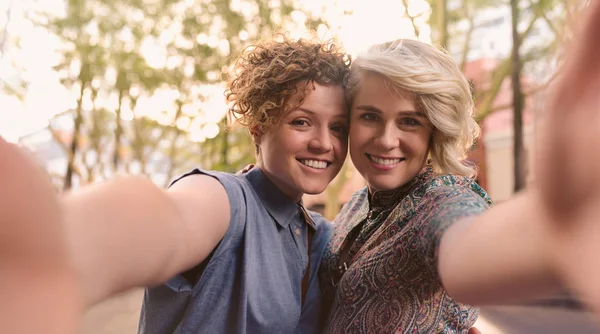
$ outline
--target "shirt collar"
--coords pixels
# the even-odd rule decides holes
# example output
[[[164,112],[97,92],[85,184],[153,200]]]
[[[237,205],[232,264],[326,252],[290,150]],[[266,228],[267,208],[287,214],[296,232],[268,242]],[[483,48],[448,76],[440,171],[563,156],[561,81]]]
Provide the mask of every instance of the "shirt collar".
[[[298,203],[294,202],[281,191],[256,165],[254,168],[250,169],[247,173],[243,174],[252,186],[254,190],[269,213],[281,227],[287,227],[294,217],[299,217],[299,210]]]
[[[389,209],[393,209],[399,202],[403,198],[409,194],[415,187],[422,184],[427,180],[432,178],[434,174],[433,169],[429,166],[425,166],[418,175],[406,184],[391,190],[380,190],[372,192],[368,191],[369,197],[368,197],[370,209],[374,215]]]

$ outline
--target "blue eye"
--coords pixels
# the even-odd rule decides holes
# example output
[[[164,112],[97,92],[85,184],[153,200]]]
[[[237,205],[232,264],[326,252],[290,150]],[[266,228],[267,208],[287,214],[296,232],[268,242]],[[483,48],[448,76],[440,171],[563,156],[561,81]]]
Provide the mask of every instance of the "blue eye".
[[[402,125],[413,126],[420,126],[421,124],[419,121],[413,118],[404,118],[400,120],[400,124]]]

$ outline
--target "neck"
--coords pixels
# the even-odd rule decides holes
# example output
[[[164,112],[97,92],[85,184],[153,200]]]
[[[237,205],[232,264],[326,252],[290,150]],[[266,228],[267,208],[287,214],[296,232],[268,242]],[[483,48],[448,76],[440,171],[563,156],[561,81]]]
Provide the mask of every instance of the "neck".
[[[300,202],[304,194],[304,193],[295,188],[288,186],[277,177],[273,174],[272,174],[266,169],[264,167],[260,160],[256,163],[256,167],[260,169],[267,178],[287,197],[291,200],[296,203]]]

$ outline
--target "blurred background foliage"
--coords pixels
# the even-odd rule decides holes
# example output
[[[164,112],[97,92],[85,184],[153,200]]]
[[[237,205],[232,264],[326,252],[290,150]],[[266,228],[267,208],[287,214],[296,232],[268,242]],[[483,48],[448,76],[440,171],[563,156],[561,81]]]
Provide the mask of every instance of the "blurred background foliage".
[[[51,171],[58,188],[65,189],[99,180],[123,172],[147,174],[164,186],[176,175],[194,167],[235,172],[254,160],[254,146],[246,130],[227,123],[223,79],[229,75],[234,61],[243,49],[253,42],[271,39],[280,32],[311,37],[335,36],[344,18],[354,14],[352,7],[335,0],[319,5],[319,1],[271,0],[65,0],[62,10],[35,9],[35,3],[45,0],[27,0],[33,4],[25,17],[35,26],[47,30],[58,46],[54,68],[71,101],[66,108],[52,117],[46,128],[67,161]],[[397,0],[400,10],[392,15],[409,23],[410,35],[448,49],[464,70],[469,62],[473,36],[484,23],[480,19],[488,11],[502,7],[510,8],[517,34],[517,52],[507,51],[484,84],[473,83],[477,101],[479,121],[503,107],[494,102],[504,83],[525,74],[538,78],[536,85],[512,90],[514,100],[522,101],[551,82],[561,55],[556,46],[572,36],[565,23],[572,20],[587,1],[573,0]],[[2,75],[1,93],[21,97],[28,88],[27,76],[15,84]],[[333,203],[348,177],[346,168],[328,190],[327,197]],[[542,26],[552,34],[544,43],[528,44],[529,34]],[[7,24],[2,29],[1,52],[5,55]],[[524,164],[518,148],[515,152],[515,166]],[[11,47],[19,48],[18,33],[10,42]],[[330,204],[330,216],[336,212],[337,205]],[[10,7],[7,8],[6,23],[10,18]]]

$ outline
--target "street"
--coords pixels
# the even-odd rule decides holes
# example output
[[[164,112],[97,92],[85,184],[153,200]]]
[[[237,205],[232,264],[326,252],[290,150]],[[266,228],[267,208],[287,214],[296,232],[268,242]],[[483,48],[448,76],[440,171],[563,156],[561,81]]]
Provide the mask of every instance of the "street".
[[[558,307],[520,306],[505,306],[501,307],[489,307],[482,310],[480,318],[475,326],[484,334],[587,334],[600,333],[600,326],[596,326],[590,315],[584,312],[563,309]],[[143,291],[137,290],[112,299],[93,308],[85,317],[82,325],[79,334],[132,334],[137,332],[137,324]]]

